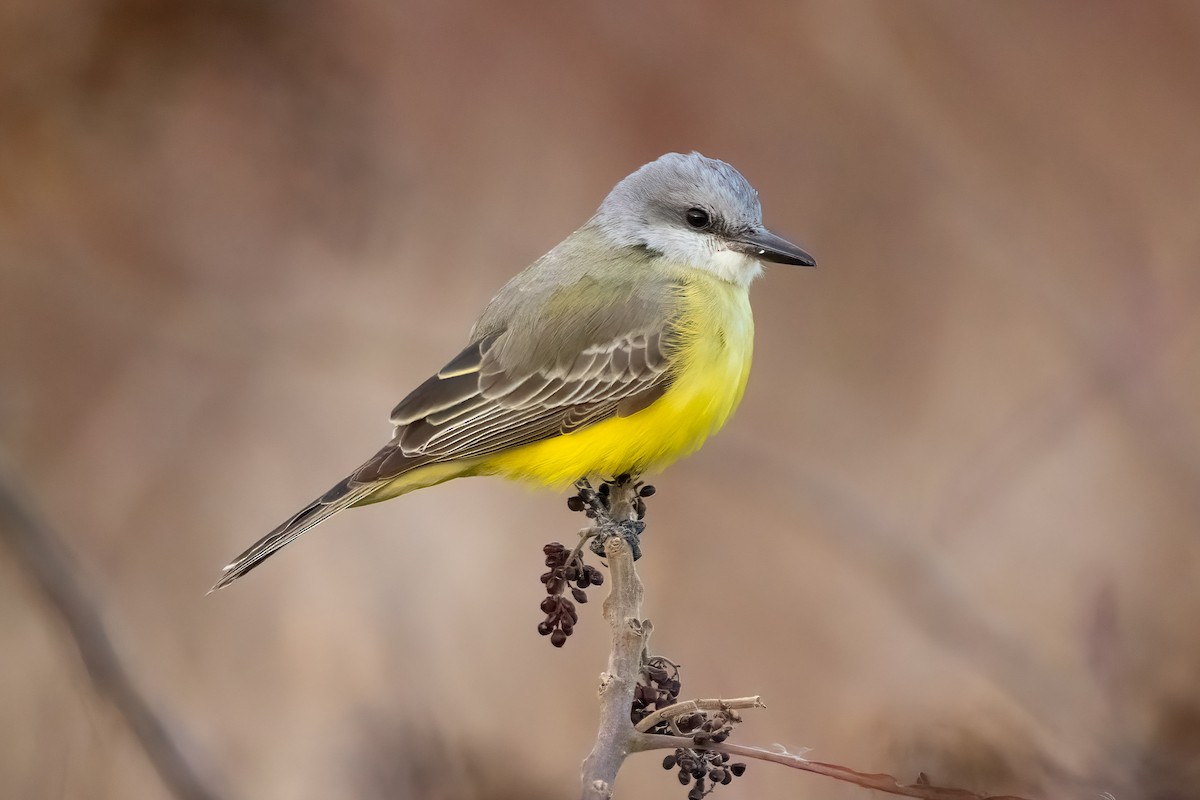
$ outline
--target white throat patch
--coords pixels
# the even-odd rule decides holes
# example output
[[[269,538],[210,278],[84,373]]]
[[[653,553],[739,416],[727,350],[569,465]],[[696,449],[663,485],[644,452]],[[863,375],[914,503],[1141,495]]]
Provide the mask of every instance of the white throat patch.
[[[696,263],[696,266],[710,272],[721,279],[742,286],[747,286],[756,278],[762,274],[763,268],[760,261],[743,253],[724,248],[720,248],[709,253],[707,262]]]

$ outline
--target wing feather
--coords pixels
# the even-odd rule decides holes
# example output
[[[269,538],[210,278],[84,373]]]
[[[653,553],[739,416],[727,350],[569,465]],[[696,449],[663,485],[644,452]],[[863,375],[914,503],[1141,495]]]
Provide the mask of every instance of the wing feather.
[[[542,369],[531,371],[505,367],[495,355],[506,331],[497,332],[471,345],[396,406],[391,419],[397,426],[393,454],[382,452],[370,464],[371,479],[384,480],[390,468],[403,471],[413,464],[473,458],[580,429],[610,417],[627,416],[641,410],[660,397],[672,379],[671,356],[677,341],[669,325],[666,331],[639,332],[587,346],[573,358],[567,356]]]

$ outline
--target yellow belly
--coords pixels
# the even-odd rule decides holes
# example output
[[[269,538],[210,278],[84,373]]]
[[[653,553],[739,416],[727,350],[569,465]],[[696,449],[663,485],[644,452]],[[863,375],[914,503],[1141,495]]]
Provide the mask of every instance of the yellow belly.
[[[689,279],[681,293],[682,342],[674,357],[680,360],[676,378],[664,395],[645,409],[628,417],[613,418],[578,431],[490,456],[471,469],[469,474],[495,474],[551,486],[563,486],[583,476],[653,472],[698,449],[710,435],[721,428],[739,404],[748,378],[753,346],[753,322],[746,289],[705,275]]]

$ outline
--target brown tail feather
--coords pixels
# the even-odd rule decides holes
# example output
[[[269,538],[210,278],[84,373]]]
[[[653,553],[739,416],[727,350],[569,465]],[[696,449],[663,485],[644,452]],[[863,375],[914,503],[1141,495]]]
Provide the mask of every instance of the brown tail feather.
[[[308,530],[334,514],[364,498],[379,487],[378,483],[351,485],[351,480],[347,478],[273,530],[224,567],[220,578],[210,592],[224,587],[246,574],[270,556]]]

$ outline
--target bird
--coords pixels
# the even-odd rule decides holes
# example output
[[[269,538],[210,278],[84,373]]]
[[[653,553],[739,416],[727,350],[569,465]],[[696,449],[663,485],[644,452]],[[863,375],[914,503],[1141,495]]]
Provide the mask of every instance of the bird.
[[[474,323],[465,348],[399,402],[391,412],[392,437],[378,452],[329,490],[297,512],[225,566],[213,590],[229,585],[311,528],[344,509],[379,502],[460,477],[494,475],[558,489],[590,476],[654,473],[694,451],[725,424],[742,399],[750,370],[754,332],[748,289],[766,262],[813,267],[817,263],[806,251],[764,228],[759,195],[744,176],[728,163],[694,153],[667,153],[620,180],[585,224],[505,284]]]

